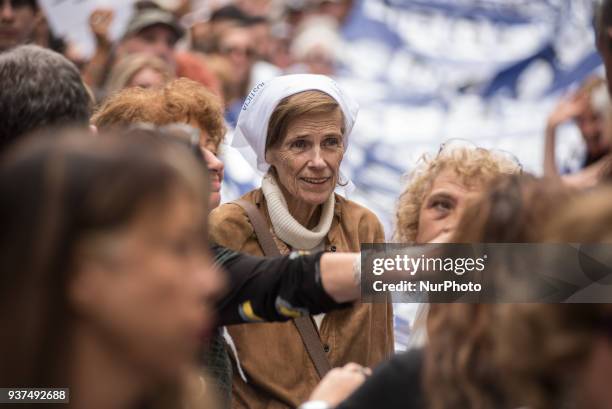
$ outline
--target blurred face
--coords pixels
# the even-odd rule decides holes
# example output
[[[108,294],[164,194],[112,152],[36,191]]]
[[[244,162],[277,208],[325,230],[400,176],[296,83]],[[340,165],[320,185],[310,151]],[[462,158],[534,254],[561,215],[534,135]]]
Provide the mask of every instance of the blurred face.
[[[251,27],[251,30],[254,41],[254,48],[258,57],[260,58],[267,59],[271,53],[270,49],[271,45],[270,38],[270,31],[268,23],[261,23],[255,25]]]
[[[219,45],[220,54],[229,60],[233,67],[236,81],[240,82],[245,81],[248,77],[255,58],[255,51],[251,31],[247,28],[237,27],[233,27],[226,30],[220,40]]]
[[[294,198],[311,205],[318,205],[324,203],[333,192],[338,180],[339,167],[343,156],[342,117],[341,110],[337,109],[328,113],[306,115],[293,121],[289,126],[286,135],[280,144],[269,149],[266,155],[266,161],[275,168],[280,183],[285,192]]]
[[[125,54],[140,53],[146,53],[157,56],[174,67],[174,48],[178,38],[172,29],[162,24],[158,24],[145,28],[139,32],[123,40],[120,47],[120,51]]]
[[[607,38],[597,42],[597,48],[603,60],[606,73],[607,85],[609,94],[612,96],[612,48],[610,42],[610,27],[606,27],[606,34]]]
[[[609,149],[609,145],[605,138],[603,133],[604,123],[602,115],[595,111],[589,104],[585,104],[585,108],[576,118],[576,123],[579,128],[587,147],[587,150],[590,156],[597,157],[606,153]]]
[[[149,377],[158,378],[174,377],[187,366],[191,364],[202,341],[214,327],[214,303],[222,284],[221,277],[211,262],[205,228],[206,210],[186,192],[177,190],[161,208],[151,206],[142,210],[133,222],[90,248],[99,256],[84,258],[72,288],[76,300],[78,314],[101,340],[110,340],[117,356]]]
[[[209,173],[210,183],[209,211],[219,206],[221,199],[221,189],[224,176],[224,164],[218,157],[219,153],[218,151],[219,147],[211,140],[208,132],[200,127],[196,120],[191,120],[188,124],[200,130],[200,147],[206,162]]]
[[[0,52],[18,45],[26,43],[29,39],[35,27],[38,12],[32,8],[28,2],[24,0],[0,0]]]
[[[450,237],[454,232],[461,216],[471,201],[476,199],[481,192],[481,187],[467,186],[457,173],[450,169],[441,172],[435,179],[430,190],[426,195],[421,205],[416,242],[420,244],[431,242]]]
[[[155,88],[160,87],[164,85],[166,81],[165,77],[157,71],[149,67],[145,67],[136,73],[131,79],[127,85],[127,87]]]
[[[317,46],[312,49],[305,57],[303,61],[308,67],[308,72],[314,74],[328,75],[333,75],[334,71],[334,64],[333,57],[330,56],[328,51],[323,48],[325,47]]]

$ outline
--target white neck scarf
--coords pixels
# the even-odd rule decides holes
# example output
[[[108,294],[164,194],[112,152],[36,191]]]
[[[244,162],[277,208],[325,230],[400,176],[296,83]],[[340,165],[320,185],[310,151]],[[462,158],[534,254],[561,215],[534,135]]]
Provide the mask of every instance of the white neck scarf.
[[[267,205],[268,210],[275,234],[282,240],[294,249],[303,250],[310,250],[318,246],[324,239],[330,229],[334,213],[335,199],[333,192],[323,206],[319,222],[313,230],[309,230],[298,222],[289,212],[286,200],[274,177],[269,173],[262,179],[262,189]]]

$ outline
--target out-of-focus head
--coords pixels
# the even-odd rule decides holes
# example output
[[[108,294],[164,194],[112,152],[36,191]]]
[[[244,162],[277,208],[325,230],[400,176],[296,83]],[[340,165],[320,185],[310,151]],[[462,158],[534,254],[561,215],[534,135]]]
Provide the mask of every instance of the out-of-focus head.
[[[120,56],[135,53],[145,53],[153,55],[163,60],[172,66],[175,66],[174,53],[174,49],[177,42],[183,36],[184,31],[176,17],[172,13],[154,6],[155,5],[147,5],[141,7],[136,10],[132,18],[128,24],[126,31],[118,47],[118,52]]]
[[[426,353],[425,385],[431,408],[476,407],[498,407],[505,399],[502,383],[496,381],[505,369],[496,362],[495,355],[498,346],[494,339],[497,305],[491,304],[431,304],[427,320],[428,342]],[[484,185],[482,193],[467,204],[449,241],[457,243],[521,243],[541,241],[548,222],[556,217],[559,211],[573,196],[573,192],[557,180],[538,179],[528,174],[513,174],[501,173]]]
[[[609,374],[612,370],[612,309],[609,304],[594,304],[507,304],[499,306],[494,326],[498,347],[498,360],[503,369],[500,379],[507,388],[507,396],[512,397],[510,405],[540,409],[554,409],[571,402],[575,407],[605,409],[612,409],[612,393],[609,382]]]
[[[540,409],[559,407],[561,402],[571,401],[577,407],[605,409],[612,408],[612,396],[607,374],[612,370],[612,307],[608,304],[508,304],[501,307],[494,331],[498,339],[500,365],[504,366],[503,381],[508,387],[508,395],[516,400],[510,404]],[[543,240],[552,243],[612,243],[612,210],[609,205],[612,198],[612,187],[601,186],[591,191],[583,193],[564,204],[543,230]],[[608,251],[603,257],[608,258],[603,262],[608,266],[609,256]]]
[[[0,0],[0,53],[18,45],[27,43],[30,39],[36,27],[37,20],[40,13],[36,0]]]
[[[33,130],[44,126],[79,125],[87,125],[91,112],[91,98],[84,85],[77,69],[73,64],[61,55],[52,51],[35,46],[28,45],[15,48],[0,55],[0,126],[0,151],[16,139]]]
[[[272,0],[237,0],[236,3],[238,7],[250,16],[267,16],[273,13],[276,1]]]
[[[575,196],[576,192],[557,180],[537,178],[529,174],[501,174],[486,184],[484,193],[468,204],[461,216],[452,238],[452,242],[463,243],[517,243],[540,242],[544,237],[544,231],[549,222],[557,217],[559,210]]]
[[[236,83],[242,84],[248,80],[251,69],[255,61],[256,54],[254,40],[249,27],[245,25],[232,25],[220,32],[217,42],[217,53],[228,60],[232,65],[233,75]]]
[[[354,0],[316,0],[312,2],[316,5],[316,13],[332,17],[340,24],[341,24],[345,21],[349,14],[353,5]]]
[[[254,45],[257,59],[266,60],[270,60],[272,56],[273,48],[271,33],[271,24],[267,17],[261,16],[256,17],[252,17],[249,22],[249,26],[254,40]]]
[[[225,126],[223,116],[223,109],[219,98],[199,83],[183,78],[168,82],[163,88],[150,89],[134,88],[125,89],[108,98],[96,111],[92,118],[92,123],[102,130],[118,127],[126,127],[140,123],[149,123],[157,125],[165,125],[175,123],[181,123],[188,124],[198,129],[200,134],[200,144],[209,168],[211,180],[211,209],[219,204],[221,184],[223,179],[223,165],[216,157],[219,153],[219,147],[225,134]]]
[[[206,171],[187,148],[169,138],[146,135],[112,134],[96,136],[83,132],[59,131],[55,138],[43,135],[23,142],[3,158],[0,174],[0,217],[3,228],[2,245],[0,317],[11,337],[2,337],[3,363],[2,384],[66,384],[76,366],[89,365],[87,361],[74,362],[78,345],[86,338],[90,348],[99,348],[128,368],[139,382],[173,382],[193,361],[204,334],[212,328],[215,302],[221,283],[219,273],[213,268],[209,253],[206,226],[208,197]]]
[[[294,60],[299,64],[303,64],[308,72],[315,74],[331,75],[334,73],[336,64],[343,47],[341,38],[338,31],[338,23],[331,17],[316,16],[304,20],[298,28],[296,35],[291,47],[291,54]]]
[[[251,18],[239,8],[234,5],[230,4],[211,10],[204,10],[199,17],[196,12],[192,13],[191,19],[195,20],[191,25],[190,29],[192,44],[193,48],[201,52],[208,53],[215,52],[218,47],[217,42],[221,33],[228,28],[237,25],[244,25]]]
[[[105,91],[108,96],[124,88],[134,87],[149,88],[162,86],[170,80],[174,78],[174,74],[172,68],[162,60],[156,57],[146,54],[132,54],[121,58],[113,67],[106,82]]]
[[[396,217],[396,241],[408,243],[425,243],[439,239],[451,237],[455,230],[462,214],[469,203],[483,193],[487,183],[500,175],[520,172],[520,164],[512,157],[503,153],[475,147],[469,144],[451,142],[444,145],[438,155],[433,158],[424,157],[410,175],[410,181],[404,192],[400,195]]]
[[[612,108],[609,95],[607,91],[606,81],[599,77],[595,76],[587,79],[582,85],[577,93],[577,97],[583,101],[582,106],[583,108],[575,119],[577,125],[585,142],[588,154],[592,158],[599,158],[608,153],[611,145],[610,136],[606,134],[606,121],[610,121],[610,112]]]
[[[612,0],[601,0],[595,19],[596,37],[596,44],[604,62],[606,73],[606,77],[608,80],[608,86],[609,94],[612,94]]]
[[[571,202],[567,203],[562,212],[552,221],[546,230],[546,239],[552,242],[600,243],[612,243],[612,209],[610,205],[610,200],[612,200],[612,190],[609,185],[603,185],[596,189],[585,193]]]

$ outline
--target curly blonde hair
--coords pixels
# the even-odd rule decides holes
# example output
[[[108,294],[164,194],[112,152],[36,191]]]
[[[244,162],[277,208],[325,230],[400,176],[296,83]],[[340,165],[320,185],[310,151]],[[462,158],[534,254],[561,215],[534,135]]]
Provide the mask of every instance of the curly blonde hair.
[[[157,125],[165,125],[170,123],[195,121],[201,129],[206,131],[209,135],[209,143],[213,144],[215,152],[222,141],[226,131],[221,100],[214,94],[199,83],[185,78],[181,78],[170,82],[161,88],[142,89],[137,87],[125,89],[111,96],[97,108],[91,120],[99,129],[126,126],[136,123],[151,123]]]
[[[442,152],[433,158],[425,155],[421,158],[418,165],[409,175],[409,183],[399,198],[396,215],[396,224],[395,241],[409,243],[415,243],[419,227],[419,217],[423,201],[430,190],[437,176],[444,170],[451,169],[458,175],[463,183],[468,186],[479,186],[487,183],[502,174],[511,174],[519,172],[520,166],[508,158],[486,149],[461,147]]]

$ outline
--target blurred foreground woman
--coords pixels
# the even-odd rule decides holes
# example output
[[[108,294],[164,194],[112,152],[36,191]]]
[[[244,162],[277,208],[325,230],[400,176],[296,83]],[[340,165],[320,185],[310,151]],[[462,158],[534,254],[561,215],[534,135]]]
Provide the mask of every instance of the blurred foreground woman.
[[[4,156],[0,170],[0,223],[2,227],[0,263],[2,278],[0,282],[0,353],[2,360],[0,383],[3,387],[69,387],[71,408],[116,408],[185,407],[186,386],[202,338],[214,326],[214,303],[222,285],[219,273],[213,268],[208,250],[206,223],[208,196],[206,171],[185,147],[152,138],[143,143],[138,137],[120,138],[112,135],[102,138],[70,133],[54,138],[36,138],[27,140]]]

